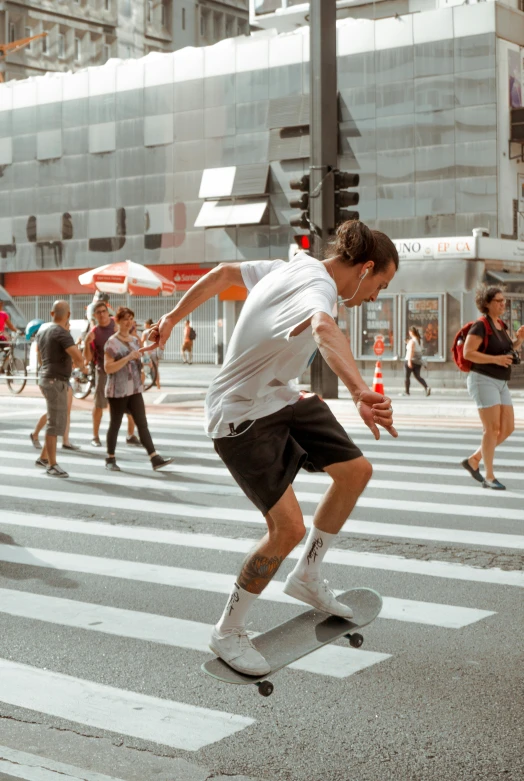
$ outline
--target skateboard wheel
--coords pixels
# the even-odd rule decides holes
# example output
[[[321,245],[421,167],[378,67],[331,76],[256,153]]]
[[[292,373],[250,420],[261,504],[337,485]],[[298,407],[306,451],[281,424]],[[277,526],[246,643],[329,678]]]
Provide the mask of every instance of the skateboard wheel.
[[[364,639],[362,635],[358,633],[353,633],[355,634],[348,635],[349,640],[349,644],[354,648],[359,648],[363,645]]]
[[[266,680],[256,684],[258,688],[259,694],[265,697],[270,696],[273,692],[274,686],[271,682]]]

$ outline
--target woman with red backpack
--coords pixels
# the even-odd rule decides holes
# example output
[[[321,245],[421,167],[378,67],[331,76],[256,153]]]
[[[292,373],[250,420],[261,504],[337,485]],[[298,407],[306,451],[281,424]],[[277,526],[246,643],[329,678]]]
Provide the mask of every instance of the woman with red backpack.
[[[476,305],[483,316],[469,328],[463,349],[463,356],[466,361],[471,362],[467,382],[469,394],[476,402],[483,428],[482,445],[468,458],[462,462],[462,466],[485,488],[496,490],[505,490],[505,486],[495,478],[493,467],[495,449],[512,434],[514,427],[514,414],[511,396],[508,385],[511,375],[511,364],[520,362],[519,352],[524,340],[524,326],[520,327],[513,341],[507,332],[507,327],[500,318],[504,314],[506,301],[502,290],[495,286],[483,286],[477,290]],[[484,463],[486,472],[485,477],[480,474],[479,465],[482,459]]]

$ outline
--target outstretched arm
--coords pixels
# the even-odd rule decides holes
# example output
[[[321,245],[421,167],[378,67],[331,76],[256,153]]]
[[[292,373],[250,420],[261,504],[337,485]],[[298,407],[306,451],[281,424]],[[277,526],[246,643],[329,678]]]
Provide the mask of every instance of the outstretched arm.
[[[151,350],[158,346],[163,348],[176,324],[186,317],[199,306],[211,298],[233,285],[245,287],[239,263],[225,263],[219,265],[211,270],[193,285],[189,291],[185,294],[172,311],[163,316],[150,330],[147,339],[155,343],[147,349]]]
[[[398,436],[393,424],[391,400],[387,397],[369,390],[359,371],[348,341],[332,317],[323,312],[319,312],[312,317],[311,322],[313,335],[320,351],[326,362],[348,389],[356,405],[360,415],[377,440],[380,438],[379,425],[383,427],[394,437]]]

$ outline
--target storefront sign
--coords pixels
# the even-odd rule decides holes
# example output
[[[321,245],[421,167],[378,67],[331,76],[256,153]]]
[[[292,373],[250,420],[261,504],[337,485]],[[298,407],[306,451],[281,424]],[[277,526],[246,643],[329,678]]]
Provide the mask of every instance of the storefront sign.
[[[382,296],[375,302],[365,302],[360,309],[361,326],[360,333],[359,358],[371,358],[380,353],[386,359],[394,359],[397,353],[396,346],[396,319],[395,296]]]
[[[403,239],[394,241],[400,260],[415,259],[435,259],[451,257],[464,258],[476,258],[476,253],[475,240],[473,236],[465,237],[437,238],[415,239]]]
[[[175,266],[174,269],[172,278],[176,285],[176,290],[177,292],[189,290],[199,279],[207,273],[210,269],[201,268],[197,266]],[[158,267],[161,271],[161,267]]]
[[[431,357],[439,354],[439,333],[441,325],[441,297],[407,297],[406,328],[407,333],[414,326],[417,328],[421,335],[423,351],[426,356]]]

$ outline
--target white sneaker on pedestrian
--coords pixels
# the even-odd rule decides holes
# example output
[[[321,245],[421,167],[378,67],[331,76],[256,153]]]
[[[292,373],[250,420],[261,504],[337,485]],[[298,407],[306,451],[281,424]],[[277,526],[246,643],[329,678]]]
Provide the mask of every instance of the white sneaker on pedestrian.
[[[329,588],[329,584],[327,580],[316,579],[308,582],[301,580],[292,573],[287,578],[283,589],[284,593],[308,604],[315,608],[324,612],[344,618],[349,619],[353,617],[353,611],[347,606],[337,601],[334,592]]]
[[[220,634],[214,626],[209,645],[211,650],[231,667],[238,672],[249,675],[258,676],[267,674],[272,670],[264,657],[259,653],[253,645],[246,630],[239,628],[233,630],[224,635]]]

